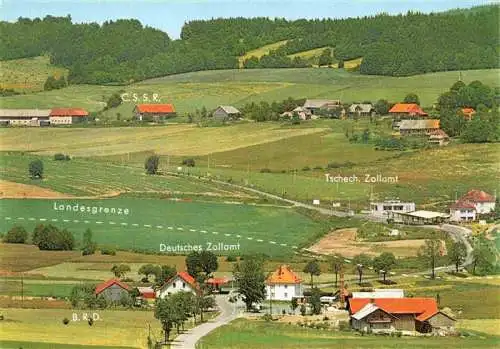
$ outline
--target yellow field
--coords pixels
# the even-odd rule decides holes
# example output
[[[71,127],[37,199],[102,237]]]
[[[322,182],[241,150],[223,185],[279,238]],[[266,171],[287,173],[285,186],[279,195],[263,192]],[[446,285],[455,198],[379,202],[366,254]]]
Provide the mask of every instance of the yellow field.
[[[58,77],[67,75],[67,69],[60,68],[50,65],[49,57],[34,57],[32,58],[27,58],[4,61],[0,61],[0,88],[11,89],[19,91],[28,91],[30,92],[43,90],[43,86],[48,76]]]
[[[281,128],[275,124],[254,123],[251,128],[245,124],[228,127],[199,128],[194,125],[170,125],[163,127],[149,128],[87,128],[57,129],[53,128],[33,129],[18,128],[0,130],[0,137],[2,141],[0,145],[0,151],[30,151],[42,154],[52,154],[60,152],[80,157],[123,154],[130,152],[153,151],[159,154],[179,155],[206,155],[211,153],[232,150],[300,135],[304,135],[323,131],[323,128],[299,128],[295,129]]]
[[[240,69],[241,68],[243,67],[243,62],[253,56],[259,58],[269,53],[270,51],[275,50],[286,43],[288,41],[286,40],[282,41],[281,41],[267,45],[261,47],[254,50],[249,51],[239,58]]]
[[[152,311],[129,311],[99,310],[93,311],[99,314],[101,321],[97,321],[90,327],[86,321],[71,321],[67,326],[61,322],[65,318],[72,320],[73,311],[81,317],[83,312],[90,311],[55,309],[21,309],[9,308],[0,310],[5,319],[2,323],[2,339],[18,341],[32,340],[38,342],[90,345],[105,346],[129,346],[139,348],[147,348],[148,324],[151,324],[151,330],[158,341],[161,337],[160,322],[155,319]]]
[[[459,320],[459,321],[456,327],[458,328],[472,330],[486,333],[488,334],[500,336],[500,319],[479,319],[475,320]]]
[[[362,61],[362,57],[347,61],[344,62],[344,68],[347,69],[351,69],[356,67],[360,65]],[[333,66],[334,68],[338,68],[338,64],[334,64]]]
[[[309,59],[311,58],[320,56],[326,48],[327,49],[331,47],[325,46],[327,47],[322,47],[306,51],[304,51],[289,55],[288,57],[292,58],[299,57],[305,59]]]

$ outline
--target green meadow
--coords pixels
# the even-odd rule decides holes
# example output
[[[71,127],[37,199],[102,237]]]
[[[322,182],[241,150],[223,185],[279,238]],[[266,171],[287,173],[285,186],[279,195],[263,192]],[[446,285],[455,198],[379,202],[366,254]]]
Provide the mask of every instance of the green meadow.
[[[0,224],[0,231],[6,231],[16,224],[21,225],[31,231],[37,223],[53,224],[60,228],[66,228],[74,233],[77,242],[81,241],[83,232],[88,228],[92,230],[94,240],[101,246],[114,246],[120,249],[155,252],[176,253],[187,252],[178,250],[160,250],[160,243],[170,246],[185,245],[199,246],[203,249],[209,249],[218,254],[233,254],[264,253],[270,255],[290,255],[302,244],[308,241],[324,229],[321,225],[297,213],[293,209],[251,205],[195,202],[178,202],[169,200],[136,198],[118,198],[98,200],[72,200],[8,199],[2,200],[2,220]],[[223,247],[219,244],[237,246],[230,248]],[[81,211],[82,205],[90,208],[90,212],[85,208]],[[99,207],[109,209],[107,213]],[[94,207],[98,207],[98,212],[94,212]]]

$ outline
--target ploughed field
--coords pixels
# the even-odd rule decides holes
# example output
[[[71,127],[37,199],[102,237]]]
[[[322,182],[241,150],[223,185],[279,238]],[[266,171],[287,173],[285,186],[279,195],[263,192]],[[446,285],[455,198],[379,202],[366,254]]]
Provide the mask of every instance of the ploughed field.
[[[187,201],[175,201],[167,199],[121,198],[96,200],[76,199],[72,200],[56,199],[51,200],[33,199],[5,199],[1,201],[2,218],[0,222],[0,231],[7,231],[14,225],[21,225],[31,231],[36,224],[52,224],[60,228],[65,228],[74,233],[77,242],[81,241],[83,233],[89,227],[93,232],[93,238],[99,245],[139,251],[188,254],[193,249],[210,250],[217,254],[229,254],[238,255],[250,253],[264,253],[270,256],[280,256],[293,254],[301,246],[323,229],[321,225],[289,208],[274,207],[229,203]]]

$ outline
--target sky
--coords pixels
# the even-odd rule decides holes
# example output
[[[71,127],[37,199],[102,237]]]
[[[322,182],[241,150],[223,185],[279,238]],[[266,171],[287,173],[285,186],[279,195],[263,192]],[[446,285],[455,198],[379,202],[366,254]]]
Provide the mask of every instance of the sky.
[[[463,8],[495,2],[490,0],[342,0],[186,0],[7,0],[0,0],[0,19],[8,21],[14,21],[19,17],[42,18],[47,15],[60,16],[71,15],[73,23],[92,22],[102,23],[107,20],[115,20],[121,18],[134,18],[140,20],[142,24],[163,30],[173,39],[177,39],[185,22],[197,19],[206,19],[222,17],[277,17],[291,19],[308,18],[341,18],[374,15],[381,12],[386,12],[392,14],[405,13],[409,10],[424,12],[436,12],[456,8]]]

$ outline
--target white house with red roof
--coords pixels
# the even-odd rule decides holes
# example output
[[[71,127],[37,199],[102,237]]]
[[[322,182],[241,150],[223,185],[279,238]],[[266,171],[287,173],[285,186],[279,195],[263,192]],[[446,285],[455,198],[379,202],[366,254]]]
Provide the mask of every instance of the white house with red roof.
[[[195,294],[199,292],[199,286],[194,278],[187,272],[183,271],[184,272],[179,272],[164,283],[161,287],[156,290],[156,298],[164,298],[172,294],[177,293],[181,291],[188,292]]]
[[[167,118],[176,116],[176,112],[174,106],[171,104],[139,104],[135,106],[134,111],[135,117],[138,121],[145,121],[158,122],[163,121]]]
[[[109,300],[115,302],[119,302],[123,296],[127,296],[131,290],[131,287],[123,282],[117,279],[111,279],[103,283],[97,285],[95,289],[95,295],[98,296],[102,295]]]
[[[349,300],[349,312],[351,316],[351,325],[354,329],[365,332],[385,332],[400,331],[404,334],[442,332],[453,332],[455,320],[450,316],[439,311],[435,298],[416,298],[354,298]]]
[[[495,210],[496,204],[496,197],[481,190],[473,189],[468,192],[450,206],[450,220],[459,222],[466,221],[476,221],[477,215],[484,214],[488,214]]]
[[[51,125],[66,125],[78,123],[87,121],[89,113],[85,110],[81,108],[53,108],[50,113],[49,120]]]
[[[303,297],[303,289],[302,280],[290,269],[288,265],[281,265],[280,267],[270,274],[266,281],[266,295],[267,299],[289,301],[293,298],[299,298]]]

